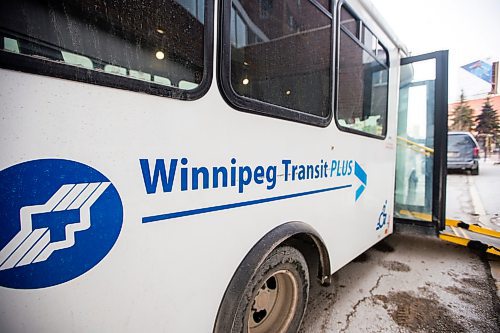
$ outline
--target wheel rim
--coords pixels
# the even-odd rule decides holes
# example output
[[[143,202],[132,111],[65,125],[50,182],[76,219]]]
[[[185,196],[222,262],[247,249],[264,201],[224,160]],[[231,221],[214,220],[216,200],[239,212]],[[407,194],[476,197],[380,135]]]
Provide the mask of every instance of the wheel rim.
[[[295,277],[289,270],[281,270],[272,274],[262,285],[254,298],[249,312],[248,323],[248,333],[261,333],[272,332],[281,333],[286,332],[293,318],[297,308],[298,298],[298,285]]]

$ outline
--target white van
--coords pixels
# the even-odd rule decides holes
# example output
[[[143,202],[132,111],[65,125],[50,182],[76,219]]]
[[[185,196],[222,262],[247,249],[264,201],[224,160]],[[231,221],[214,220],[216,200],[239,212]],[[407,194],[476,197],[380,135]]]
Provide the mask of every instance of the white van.
[[[0,2],[0,145],[0,331],[5,332],[296,332],[305,312],[310,281],[315,278],[328,285],[331,274],[392,232],[399,209],[395,209],[396,155],[401,64],[405,49],[367,1],[289,0],[285,1],[139,0],[125,1],[7,0]],[[400,194],[405,207],[428,206],[410,203],[404,189]],[[407,188],[409,169],[402,168],[401,186]],[[437,58],[438,54],[405,62]]]

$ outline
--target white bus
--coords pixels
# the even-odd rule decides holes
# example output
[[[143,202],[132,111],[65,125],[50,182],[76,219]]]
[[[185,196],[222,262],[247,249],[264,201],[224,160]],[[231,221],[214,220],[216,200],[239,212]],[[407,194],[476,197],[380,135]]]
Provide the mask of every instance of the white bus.
[[[440,71],[442,52],[415,59],[405,58],[406,50],[367,1],[291,0],[139,0],[117,1],[93,0],[5,0],[0,3],[0,332],[297,332],[306,308],[310,283],[315,279],[327,286],[332,273],[393,232],[394,220],[416,211],[432,213],[434,222],[443,220],[428,200],[432,169],[420,147],[429,147],[429,117],[421,117],[421,110],[405,118],[407,127],[398,126],[398,114],[407,110],[399,104],[415,77],[409,67],[413,61],[429,61]],[[396,164],[398,136],[403,138],[406,155]]]

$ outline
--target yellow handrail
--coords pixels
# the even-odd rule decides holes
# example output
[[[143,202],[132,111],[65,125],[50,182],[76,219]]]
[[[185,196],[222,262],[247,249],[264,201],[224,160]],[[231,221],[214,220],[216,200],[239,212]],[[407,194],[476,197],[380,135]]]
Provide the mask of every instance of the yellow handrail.
[[[428,156],[434,154],[434,149],[430,148],[415,142],[399,136],[397,138],[398,140],[403,142],[410,146],[414,151],[419,152]],[[417,148],[421,150],[417,150],[414,148]]]

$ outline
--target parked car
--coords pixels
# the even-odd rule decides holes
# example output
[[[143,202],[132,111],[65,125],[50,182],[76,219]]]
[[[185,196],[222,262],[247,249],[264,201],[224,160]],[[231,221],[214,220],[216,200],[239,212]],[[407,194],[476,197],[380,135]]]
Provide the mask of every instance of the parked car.
[[[448,159],[447,166],[448,170],[470,170],[472,175],[479,175],[479,145],[471,133],[467,132],[448,132],[448,151],[447,155]]]

